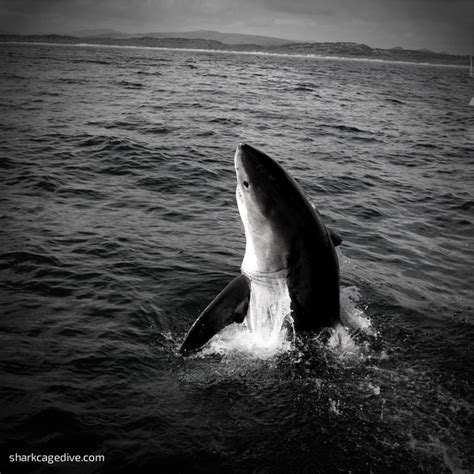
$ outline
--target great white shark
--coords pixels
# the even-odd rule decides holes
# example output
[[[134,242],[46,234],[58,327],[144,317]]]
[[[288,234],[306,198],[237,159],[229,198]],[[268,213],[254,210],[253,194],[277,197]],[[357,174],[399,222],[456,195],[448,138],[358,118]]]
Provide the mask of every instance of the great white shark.
[[[183,354],[198,349],[229,324],[246,322],[252,328],[248,313],[251,296],[252,280],[262,278],[270,282],[275,278],[285,281],[291,303],[291,319],[296,331],[319,331],[326,327],[334,327],[340,323],[340,280],[338,259],[335,247],[341,243],[341,238],[324,224],[318,211],[307,198],[298,184],[277,162],[264,153],[246,144],[239,144],[235,153],[235,168],[237,181],[236,196],[239,211],[245,231],[246,245],[240,274],[223,289],[201,314],[190,329],[180,349]]]

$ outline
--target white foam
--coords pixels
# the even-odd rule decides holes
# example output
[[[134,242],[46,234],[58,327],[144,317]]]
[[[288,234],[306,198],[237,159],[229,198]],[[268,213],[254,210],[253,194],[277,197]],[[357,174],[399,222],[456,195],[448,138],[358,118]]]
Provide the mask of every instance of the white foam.
[[[272,273],[261,273],[242,270],[250,281],[251,293],[247,315],[243,324],[236,324],[229,326],[215,336],[204,350],[202,354],[216,354],[226,355],[238,353],[257,358],[265,359],[290,350],[294,337],[293,320],[291,316],[291,302],[286,281],[286,270]]]
[[[200,356],[215,355],[261,359],[268,359],[287,352],[294,349],[295,332],[291,315],[291,301],[288,290],[285,271],[269,274],[244,272],[250,278],[251,294],[249,309],[243,324],[232,324],[213,337],[207,346],[201,351]],[[327,348],[338,358],[344,360],[351,360],[365,358],[368,350],[366,345],[356,341],[353,335],[354,331],[376,336],[370,320],[358,306],[361,296],[357,286],[341,288],[341,315],[342,323],[331,329],[331,334],[326,344]]]
[[[291,316],[291,298],[290,298],[286,280],[287,274],[286,270],[269,274],[243,272],[250,278],[251,293],[249,307],[245,322],[248,327],[255,337],[262,342],[262,345],[272,345],[280,339],[280,333],[285,322],[293,328],[293,320]]]
[[[362,343],[355,340],[354,333],[362,333],[372,336],[377,336],[370,320],[366,315],[363,310],[358,307],[361,297],[358,287],[352,286],[341,288],[341,320],[342,324],[338,324],[335,328],[331,329],[331,334],[327,342],[327,346],[334,355],[342,360],[356,360],[365,359],[370,348],[368,342]]]
[[[223,329],[220,333],[213,337],[209,344],[200,352],[200,356],[215,355],[220,355],[228,357],[239,357],[255,359],[270,359],[280,354],[288,352],[293,346],[292,335],[285,327],[278,333],[278,337],[269,340],[260,338],[260,335],[253,332],[245,324],[233,324]]]
[[[291,300],[286,282],[287,270],[270,273],[264,273],[242,266],[242,273],[250,279],[251,294],[248,312],[243,324],[234,324],[227,327],[214,337],[204,349],[201,355],[217,354],[227,356],[238,355],[246,357],[261,359],[267,359],[294,349],[295,335],[293,321],[291,314]],[[331,334],[326,343],[327,348],[340,359],[358,359],[366,357],[369,348],[367,343],[357,342],[353,335],[361,333],[372,336],[377,336],[370,320],[360,306],[361,296],[359,289],[355,286],[341,287],[340,301],[341,305],[341,323],[330,330]],[[342,266],[351,264],[338,248],[338,253]],[[320,340],[317,334],[316,339]]]
[[[341,306],[341,321],[346,327],[352,330],[359,330],[369,334],[374,335],[374,331],[370,319],[365,315],[364,311],[357,306],[360,302],[361,297],[359,289],[354,286],[348,286],[350,287],[341,288],[340,300]]]

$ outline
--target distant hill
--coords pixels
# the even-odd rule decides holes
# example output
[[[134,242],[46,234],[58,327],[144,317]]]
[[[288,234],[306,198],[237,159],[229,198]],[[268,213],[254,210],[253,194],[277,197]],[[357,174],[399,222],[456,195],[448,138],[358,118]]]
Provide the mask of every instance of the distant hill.
[[[74,36],[85,38],[102,38],[106,37],[111,38],[138,38],[142,37],[155,38],[170,38],[199,39],[213,41],[218,41],[224,44],[232,45],[253,44],[261,46],[279,46],[285,44],[294,42],[295,41],[278,38],[256,35],[251,35],[232,33],[222,33],[217,31],[201,30],[182,32],[152,32],[144,34],[129,34],[109,29],[91,29],[89,30],[82,30],[71,34]]]
[[[264,41],[269,40],[286,41],[266,37],[243,35],[231,35],[214,32],[197,32],[187,33],[198,36],[197,38],[191,38],[160,36],[165,33],[156,33],[145,36],[125,35],[115,31],[115,34],[124,36],[111,37],[109,33],[81,37],[51,34],[47,35],[0,35],[0,42],[38,42],[68,44],[76,44],[81,43],[126,46],[137,46],[224,51],[251,52],[264,52],[268,53],[313,56],[352,58],[392,61],[418,62],[440,64],[469,65],[469,56],[436,53],[424,50],[410,50],[397,47],[390,49],[373,48],[367,45],[350,42],[286,42],[282,44],[236,43],[225,43],[215,39],[198,37],[209,33],[223,35],[230,41],[233,37],[235,41],[251,40]],[[167,36],[174,33],[166,33]]]
[[[120,32],[112,29],[86,29],[71,33],[72,36],[83,38],[86,37],[99,37],[120,38],[124,38],[134,36],[129,34]]]
[[[185,32],[178,32],[148,33],[145,35],[134,35],[135,37],[144,36],[155,38],[174,38],[197,39],[201,39],[214,41],[218,41],[225,44],[234,45],[253,44],[261,46],[279,46],[281,45],[295,42],[295,41],[272,37],[232,33],[223,33],[215,31],[201,30],[195,30],[197,31]]]

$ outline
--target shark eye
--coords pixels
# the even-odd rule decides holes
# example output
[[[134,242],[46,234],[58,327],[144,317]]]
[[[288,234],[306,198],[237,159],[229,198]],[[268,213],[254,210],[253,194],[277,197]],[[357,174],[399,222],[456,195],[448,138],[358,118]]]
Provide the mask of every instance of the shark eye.
[[[249,187],[249,183],[246,181],[243,182],[245,188],[248,188]]]

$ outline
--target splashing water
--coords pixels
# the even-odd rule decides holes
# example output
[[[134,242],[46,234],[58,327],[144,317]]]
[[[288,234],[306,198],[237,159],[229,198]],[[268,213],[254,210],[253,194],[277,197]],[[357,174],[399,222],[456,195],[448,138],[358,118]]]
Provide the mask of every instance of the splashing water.
[[[225,328],[211,340],[207,347],[201,352],[200,356],[215,354],[229,356],[236,355],[262,359],[267,359],[292,350],[295,337],[293,321],[291,314],[291,301],[286,280],[286,271],[271,273],[264,273],[252,272],[243,269],[242,271],[250,280],[251,293],[248,312],[243,324],[233,324]],[[361,296],[357,288],[353,286],[341,289],[341,317],[342,323],[331,329],[331,335],[327,341],[326,346],[339,358],[362,358],[366,348],[361,346],[352,336],[353,331],[370,335],[375,335],[370,321],[358,306]]]
[[[340,313],[341,321],[343,325],[352,330],[360,331],[370,335],[375,335],[371,321],[366,316],[363,310],[358,307],[361,299],[361,295],[359,289],[355,286],[349,286],[341,289],[340,298],[341,315]],[[336,249],[340,266],[342,270],[355,267],[352,262],[342,251],[341,247],[339,245]]]
[[[371,335],[375,335],[375,333],[370,320],[365,314],[363,310],[357,307],[361,297],[358,287],[353,286],[341,288],[340,302],[341,304],[341,320],[343,325],[353,330],[359,330]]]
[[[251,291],[248,311],[244,323],[240,325],[230,325],[213,338],[205,353],[212,353],[227,354],[231,352],[243,353],[259,358],[268,358],[287,351],[291,348],[295,335],[291,310],[291,303],[286,280],[287,270],[271,273],[261,273],[242,270],[243,274],[249,278]]]
[[[288,329],[283,327],[277,339],[272,341],[263,341],[255,333],[251,332],[245,323],[243,324],[232,324],[223,329],[219,334],[215,335],[208,345],[201,351],[193,356],[200,358],[210,355],[219,355],[223,356],[227,359],[237,358],[239,361],[249,359],[260,359],[262,360],[271,359],[278,355],[286,353],[293,349],[292,333],[288,334]]]
[[[291,316],[291,301],[286,280],[287,272],[285,270],[279,272],[267,274],[243,272],[250,280],[251,294],[248,312],[245,321],[252,334],[256,341],[263,346],[271,346],[280,341],[282,329],[288,328],[291,330],[286,333],[294,333],[293,324],[293,320]]]
[[[327,347],[340,359],[354,359],[364,358],[369,348],[367,343],[362,345],[353,338],[354,334],[361,333],[370,336],[377,337],[377,333],[373,328],[370,320],[358,306],[361,296],[358,288],[354,286],[350,286],[341,289],[340,301],[341,305],[341,323],[331,330],[331,335],[327,342]]]

